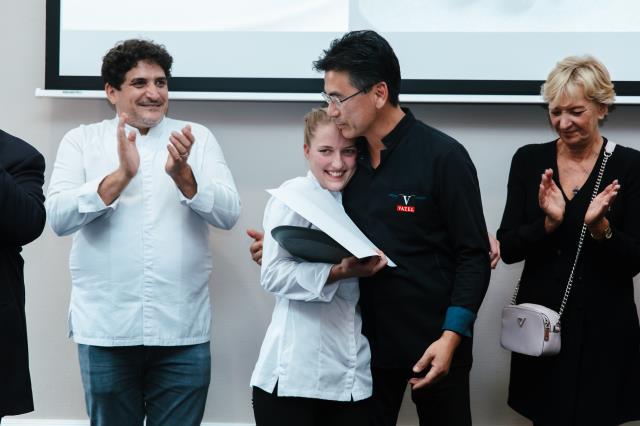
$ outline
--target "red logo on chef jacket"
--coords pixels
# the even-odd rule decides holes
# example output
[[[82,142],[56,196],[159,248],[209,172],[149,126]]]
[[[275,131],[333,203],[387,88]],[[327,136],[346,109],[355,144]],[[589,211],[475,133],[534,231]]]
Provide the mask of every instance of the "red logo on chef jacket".
[[[425,199],[426,197],[413,194],[396,194],[392,193],[388,195],[394,199],[398,201],[395,206],[395,211],[399,213],[415,213],[416,211],[415,201]]]

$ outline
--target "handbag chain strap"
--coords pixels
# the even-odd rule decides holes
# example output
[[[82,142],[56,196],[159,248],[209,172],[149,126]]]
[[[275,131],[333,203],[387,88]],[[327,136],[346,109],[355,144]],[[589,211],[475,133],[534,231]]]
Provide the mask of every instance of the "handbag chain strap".
[[[587,229],[587,225],[583,223],[579,239],[575,258],[571,270],[558,315],[561,318],[565,308],[572,287],[574,275],[582,248]],[[596,198],[604,174],[606,163],[613,153],[615,147],[615,143],[609,141],[605,149],[604,155],[591,198],[590,203]],[[520,283],[520,279],[516,286],[511,303],[515,306]]]

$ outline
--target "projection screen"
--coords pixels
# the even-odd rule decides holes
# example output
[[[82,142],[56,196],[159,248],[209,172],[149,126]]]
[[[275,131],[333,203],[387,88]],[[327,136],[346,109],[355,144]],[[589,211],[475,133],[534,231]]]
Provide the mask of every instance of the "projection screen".
[[[640,67],[633,46],[640,46],[640,3],[633,0],[609,0],[605,3],[593,0],[325,0],[228,0],[48,0],[45,92],[72,95],[101,92],[103,85],[99,75],[102,55],[118,41],[134,37],[150,39],[165,45],[174,58],[173,78],[170,82],[171,93],[191,94],[191,98],[313,100],[322,88],[321,75],[312,69],[312,64],[333,39],[350,30],[367,28],[378,31],[389,40],[400,60],[403,78],[402,99],[463,101],[478,96],[486,100],[501,99],[504,103],[523,96],[537,102],[540,84],[557,61],[570,54],[591,54],[603,61],[611,71],[620,99],[633,102],[640,93]]]

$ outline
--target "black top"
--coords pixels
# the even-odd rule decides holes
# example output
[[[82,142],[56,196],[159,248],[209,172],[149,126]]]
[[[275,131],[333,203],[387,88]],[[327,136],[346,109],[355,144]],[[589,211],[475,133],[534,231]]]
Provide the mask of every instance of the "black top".
[[[536,422],[567,425],[610,425],[640,418],[640,404],[637,387],[640,382],[640,329],[634,299],[632,279],[640,270],[640,152],[618,145],[607,164],[599,192],[617,178],[621,186],[618,196],[607,215],[613,231],[611,239],[599,242],[586,235],[572,290],[562,320],[562,347],[559,355],[543,358],[512,354],[509,403],[515,410]],[[559,188],[555,141],[544,144],[529,145],[519,149],[513,157],[509,178],[507,201],[498,237],[501,243],[502,258],[507,263],[525,261],[517,303],[539,303],[557,311],[560,306],[576,251],[580,232],[603,156],[604,148],[587,181],[571,201],[567,199],[563,223],[548,236],[544,229],[544,214],[538,203],[538,190],[542,173],[547,168],[553,168],[555,181]]]
[[[428,346],[441,336],[443,327],[465,334],[464,330],[471,327],[488,286],[490,275],[487,232],[482,210],[478,180],[472,161],[462,145],[447,135],[416,120],[409,110],[404,109],[406,115],[383,140],[386,149],[381,152],[381,163],[376,169],[372,168],[365,140],[359,140],[358,169],[343,194],[343,203],[348,214],[365,234],[397,264],[397,268],[387,267],[373,277],[361,279],[361,306],[363,318],[363,331],[370,341],[372,352],[372,364],[377,367],[411,368],[422,355]],[[471,361],[471,339],[465,338],[456,351],[453,363],[469,365]]]
[[[44,159],[36,150],[25,142],[0,130],[0,416],[21,414],[33,410],[33,405],[28,365],[26,325],[24,308],[25,300],[25,293],[23,277],[23,261],[20,255],[21,246],[32,241],[40,235],[45,223],[44,195],[42,189],[44,178]]]

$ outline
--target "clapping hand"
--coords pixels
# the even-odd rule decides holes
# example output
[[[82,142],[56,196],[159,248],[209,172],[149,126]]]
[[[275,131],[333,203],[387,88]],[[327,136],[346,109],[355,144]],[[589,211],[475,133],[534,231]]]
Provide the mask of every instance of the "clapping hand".
[[[190,125],[186,125],[180,132],[174,131],[171,133],[167,147],[169,154],[165,166],[165,171],[173,180],[179,189],[185,197],[191,199],[197,194],[197,184],[191,168],[187,161],[192,147],[195,142],[195,138],[192,132]]]
[[[621,187],[617,179],[610,184],[600,193],[595,198],[590,204],[584,218],[584,223],[590,228],[598,225],[605,217],[606,213],[615,200]]]
[[[134,178],[138,170],[140,162],[139,154],[136,145],[136,132],[132,131],[127,135],[125,129],[125,125],[128,119],[127,113],[120,113],[117,128],[117,149],[119,160],[119,171],[128,179]]]
[[[116,130],[117,142],[117,151],[119,162],[118,168],[112,173],[106,176],[98,185],[98,194],[106,206],[114,202],[113,201],[119,197],[121,193],[127,186],[137,173],[140,165],[140,157],[136,145],[136,131],[131,131],[127,136],[125,127],[128,117],[126,113],[120,113]]]
[[[186,125],[180,132],[174,131],[171,134],[167,148],[169,153],[165,167],[166,173],[173,177],[178,175],[189,169],[187,162],[192,146],[195,141],[190,125]]]
[[[553,169],[546,169],[541,178],[538,195],[539,205],[546,215],[545,222],[545,230],[549,233],[554,231],[563,221],[565,209],[565,201],[562,193],[560,189],[553,180]]]

